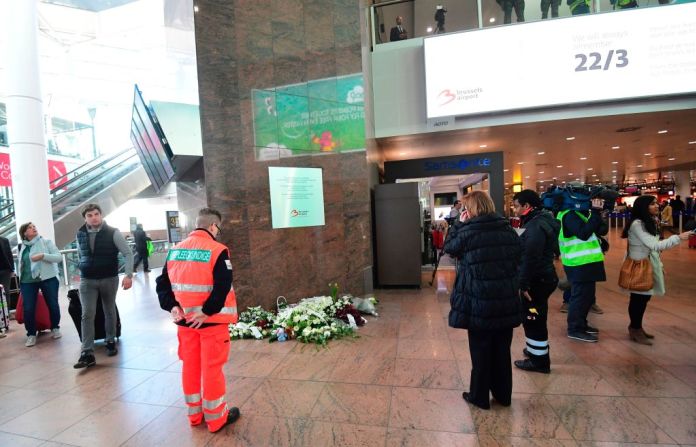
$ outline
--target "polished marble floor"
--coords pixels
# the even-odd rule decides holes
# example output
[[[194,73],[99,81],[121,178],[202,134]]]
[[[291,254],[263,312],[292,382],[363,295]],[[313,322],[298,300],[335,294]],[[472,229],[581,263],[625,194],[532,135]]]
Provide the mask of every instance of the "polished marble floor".
[[[656,335],[654,346],[641,346],[627,340],[627,296],[618,290],[616,280],[625,245],[613,235],[607,269],[610,280],[598,287],[598,301],[606,313],[591,316],[591,323],[601,329],[599,344],[577,343],[565,338],[565,315],[558,312],[561,300],[559,291],[552,296],[550,321],[552,370],[550,375],[514,371],[514,398],[510,408],[493,405],[491,412],[472,408],[461,399],[461,392],[467,388],[470,364],[466,332],[447,328],[448,291],[453,279],[451,270],[440,273],[435,287],[427,287],[428,272],[421,290],[378,290],[380,318],[371,318],[358,339],[332,342],[327,350],[292,342],[234,341],[226,369],[229,403],[241,407],[242,419],[214,436],[201,427],[189,428],[180,389],[175,330],[165,313],[159,310],[153,290],[154,275],[137,275],[133,292],[120,292],[118,302],[124,324],[119,356],[107,359],[101,346],[97,354],[98,365],[84,372],[71,368],[79,353],[77,334],[67,314],[67,299],[62,292],[64,338],[55,341],[43,334],[34,348],[24,348],[24,332],[15,323],[8,337],[0,340],[0,446],[247,446],[450,446],[547,445],[551,446],[696,445],[696,250],[688,250],[685,244],[664,254],[668,296],[650,302],[644,326]],[[520,353],[525,343],[521,328],[515,330],[513,357]]]

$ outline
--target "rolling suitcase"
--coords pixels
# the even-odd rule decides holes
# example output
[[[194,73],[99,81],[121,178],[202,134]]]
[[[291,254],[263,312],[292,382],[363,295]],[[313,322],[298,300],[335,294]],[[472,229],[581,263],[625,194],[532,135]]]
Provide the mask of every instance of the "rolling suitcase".
[[[51,321],[48,307],[41,291],[38,291],[35,312],[35,322],[37,331],[42,331],[51,329]],[[15,318],[19,324],[23,324],[25,320],[24,315],[23,297],[20,293],[16,309]]]
[[[0,334],[5,334],[9,330],[10,312],[4,288],[1,284],[0,287]]]
[[[69,302],[68,311],[77,330],[80,340],[82,340],[81,327],[82,308],[78,289],[70,289],[68,293]],[[105,318],[101,298],[98,298],[94,321],[95,323],[95,340],[106,339],[105,322]],[[116,326],[116,337],[121,338],[121,324],[120,315],[116,306],[117,323]]]
[[[6,292],[6,296],[9,306],[9,310],[15,310],[18,302],[20,293],[19,282],[19,278],[16,276],[12,276],[10,279],[10,290]]]

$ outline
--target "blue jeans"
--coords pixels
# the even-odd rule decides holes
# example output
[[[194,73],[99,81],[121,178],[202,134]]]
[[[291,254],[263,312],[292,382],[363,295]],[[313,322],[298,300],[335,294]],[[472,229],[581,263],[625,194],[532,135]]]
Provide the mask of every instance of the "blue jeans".
[[[39,289],[42,292],[49,311],[51,323],[51,329],[59,328],[60,318],[61,318],[58,300],[58,295],[60,284],[58,279],[56,277],[33,283],[20,283],[20,290],[22,297],[26,332],[28,336],[35,336],[37,331],[36,326],[36,305]]]
[[[569,303],[567,318],[568,330],[568,334],[583,333],[587,327],[587,316],[594,300],[596,289],[596,282],[572,282],[571,291],[571,295]]]

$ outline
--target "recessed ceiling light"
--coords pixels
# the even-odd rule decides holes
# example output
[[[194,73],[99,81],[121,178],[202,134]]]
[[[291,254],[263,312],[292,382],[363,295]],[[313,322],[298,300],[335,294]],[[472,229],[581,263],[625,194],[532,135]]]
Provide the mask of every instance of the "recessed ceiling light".
[[[638,168],[642,168],[644,166],[642,165],[637,165],[636,167]]]
[[[579,181],[580,181],[580,178],[577,178],[574,180]]]
[[[660,130],[659,129],[658,134],[663,134],[668,133],[668,130]]]
[[[612,170],[612,173],[617,173],[617,170]]]
[[[558,168],[562,168],[564,166],[562,165],[557,165],[556,167]]]
[[[402,156],[406,155],[406,152],[399,152],[399,155]]]
[[[586,158],[588,157],[580,157],[580,160],[584,160],[583,161],[588,159]]]
[[[553,180],[557,180],[557,177],[552,177]]]
[[[696,144],[696,141],[689,141],[688,144]]]
[[[592,168],[587,168],[588,171],[592,171],[594,169]]]
[[[487,148],[487,144],[483,144],[478,147],[482,148]]]
[[[506,182],[505,184],[506,186],[510,184]]]
[[[592,174],[592,177],[597,177],[597,174]]]
[[[504,172],[508,172],[510,170],[508,169],[504,169]]]
[[[539,171],[538,174],[544,174],[544,171]]]
[[[620,146],[612,146],[612,149],[615,150],[620,148]]]
[[[651,153],[645,153],[644,156],[651,156]]]
[[[543,155],[546,153],[543,151],[541,151],[536,154],[538,155]]]
[[[529,179],[531,177],[529,176],[525,176],[525,179]]]
[[[612,164],[616,165],[616,164],[620,163],[617,161],[613,161]]]
[[[566,137],[567,142],[568,141],[571,141],[575,139],[575,137]]]
[[[568,173],[569,176],[572,176],[574,174],[572,173]]]
[[[525,164],[526,163],[522,161],[523,162],[519,162],[516,164],[521,165]]]
[[[673,161],[677,159],[674,157],[668,158],[669,161]]]

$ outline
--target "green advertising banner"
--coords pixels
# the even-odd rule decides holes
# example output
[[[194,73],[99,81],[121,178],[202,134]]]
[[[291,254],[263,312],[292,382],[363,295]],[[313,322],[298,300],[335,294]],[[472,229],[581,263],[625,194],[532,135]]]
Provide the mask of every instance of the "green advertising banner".
[[[318,153],[343,152],[361,150],[365,149],[364,100],[363,78],[362,73],[346,76],[323,79],[265,90],[252,90],[254,113],[254,127],[256,159],[261,161],[285,157]]]
[[[272,222],[272,228],[290,228],[325,225],[322,173],[322,168],[270,167],[269,168],[269,175]]]

